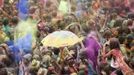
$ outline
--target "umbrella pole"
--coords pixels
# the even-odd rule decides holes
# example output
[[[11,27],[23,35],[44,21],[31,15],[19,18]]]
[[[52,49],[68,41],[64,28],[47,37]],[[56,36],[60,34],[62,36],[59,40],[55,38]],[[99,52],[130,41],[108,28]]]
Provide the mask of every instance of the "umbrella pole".
[[[65,47],[61,47],[60,50],[60,61],[61,63],[64,59],[64,55],[63,57],[64,52],[63,54],[64,50],[63,52],[64,48]]]
[[[77,46],[77,56],[76,60],[78,63],[79,59],[79,56],[80,50]]]

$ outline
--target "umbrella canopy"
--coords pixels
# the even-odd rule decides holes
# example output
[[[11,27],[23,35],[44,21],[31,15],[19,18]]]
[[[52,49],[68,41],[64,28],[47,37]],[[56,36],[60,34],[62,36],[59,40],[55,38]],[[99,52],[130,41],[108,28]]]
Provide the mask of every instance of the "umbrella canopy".
[[[44,46],[54,47],[58,48],[61,47],[70,46],[75,44],[81,41],[82,39],[78,37],[78,36],[73,33],[69,31],[56,31],[52,33],[47,36],[41,41]]]

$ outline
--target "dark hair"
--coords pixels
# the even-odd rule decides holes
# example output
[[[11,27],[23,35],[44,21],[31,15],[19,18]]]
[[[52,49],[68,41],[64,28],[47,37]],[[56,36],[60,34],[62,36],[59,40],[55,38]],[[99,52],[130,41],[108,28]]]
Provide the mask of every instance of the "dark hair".
[[[58,55],[60,51],[59,48],[54,48],[53,51],[55,55]]]
[[[80,59],[83,59],[81,60],[86,59],[88,58],[88,57],[87,53],[85,52],[87,51],[82,51],[80,54]]]
[[[110,49],[120,49],[120,44],[118,39],[116,38],[112,38],[110,41]]]
[[[129,34],[127,37],[127,42],[130,43],[134,40],[133,35]]]
[[[17,17],[13,17],[11,20],[12,23],[14,24],[18,24],[19,21]]]
[[[110,16],[111,19],[115,19],[117,17],[117,13],[112,13]]]
[[[116,30],[118,30],[118,34],[121,35],[123,35],[123,27],[121,27]]]
[[[51,1],[47,1],[46,6],[46,7],[50,7],[52,3]]]
[[[116,73],[118,75],[122,75],[124,74],[120,71],[122,70],[117,70]]]
[[[69,67],[65,66],[63,67],[62,68],[61,73],[64,75],[69,75],[70,74]]]
[[[131,48],[131,44],[133,40],[134,40],[133,35],[128,35],[126,39],[127,39],[126,47],[129,48]]]
[[[125,36],[119,36],[119,40],[120,44],[123,44],[125,42],[126,38]]]
[[[87,34],[89,33],[91,29],[90,29],[85,25],[82,26],[82,27],[86,35]]]
[[[132,19],[129,19],[127,22],[127,26],[133,25],[133,23]]]
[[[112,32],[110,30],[106,30],[103,35],[104,38],[110,38],[112,36]]]
[[[3,25],[8,25],[9,24],[9,20],[6,18],[4,18],[3,23]]]
[[[118,27],[123,25],[122,24],[123,20],[121,19],[117,19],[114,24],[114,27]]]
[[[131,31],[128,27],[124,27],[123,30],[125,34],[130,34],[131,32]]]

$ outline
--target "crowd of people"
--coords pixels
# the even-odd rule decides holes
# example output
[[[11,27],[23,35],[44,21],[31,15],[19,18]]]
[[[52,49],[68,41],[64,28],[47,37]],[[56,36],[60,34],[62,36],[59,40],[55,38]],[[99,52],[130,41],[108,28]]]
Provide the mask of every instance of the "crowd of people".
[[[0,75],[134,75],[134,0],[44,0],[46,2],[41,2],[42,0],[28,0],[29,13],[27,14],[27,18],[22,20],[19,16],[19,9],[16,7],[20,0],[4,0],[4,5],[0,9]],[[62,47],[63,48],[46,47],[41,43],[42,39],[46,37],[49,34],[56,31],[60,31],[61,30],[65,30],[70,31],[80,37],[85,37],[82,41],[72,46]],[[31,48],[29,49],[21,50],[19,47],[15,46],[15,41],[18,34],[26,31],[26,29],[34,32],[31,36],[35,37],[32,41]],[[68,6],[67,12],[63,12],[59,10],[60,2],[62,1],[67,2]],[[22,32],[17,32],[19,31],[18,27],[20,23],[25,24],[24,22],[27,22],[27,20],[35,24],[34,29],[30,28],[28,24],[20,28]],[[23,43],[26,44],[28,43]]]

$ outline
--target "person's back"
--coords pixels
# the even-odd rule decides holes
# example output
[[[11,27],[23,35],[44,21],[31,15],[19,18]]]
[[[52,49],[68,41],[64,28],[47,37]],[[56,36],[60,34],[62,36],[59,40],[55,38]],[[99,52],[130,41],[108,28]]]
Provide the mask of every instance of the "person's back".
[[[122,62],[123,58],[123,56],[121,52],[122,51],[117,50],[113,50],[112,55],[116,58],[114,59],[118,62]]]
[[[129,67],[125,62],[122,54],[121,51],[114,49],[112,53],[112,54],[115,58],[115,61],[118,63],[119,67],[123,73],[125,75],[126,75],[131,72],[132,72],[132,69],[130,68]],[[133,72],[133,74],[134,74],[134,73]]]

